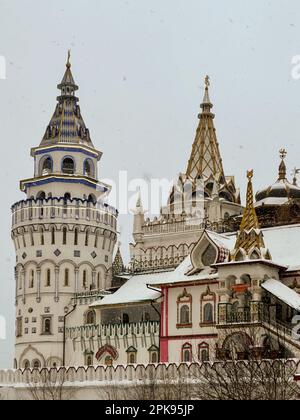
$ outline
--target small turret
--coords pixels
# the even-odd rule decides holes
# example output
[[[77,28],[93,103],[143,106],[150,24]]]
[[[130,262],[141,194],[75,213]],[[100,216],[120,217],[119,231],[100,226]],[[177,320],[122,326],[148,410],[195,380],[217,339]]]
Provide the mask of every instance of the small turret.
[[[133,235],[133,236],[136,243],[143,242],[143,226],[145,222],[145,212],[143,208],[141,196],[141,192],[139,190],[139,193],[137,201],[135,210],[133,211],[134,213]]]

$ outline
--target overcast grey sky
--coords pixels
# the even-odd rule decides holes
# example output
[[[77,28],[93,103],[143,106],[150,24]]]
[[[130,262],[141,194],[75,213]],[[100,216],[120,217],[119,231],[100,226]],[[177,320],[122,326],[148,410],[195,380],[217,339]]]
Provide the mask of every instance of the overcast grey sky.
[[[82,113],[96,147],[104,152],[100,168],[102,178],[117,179],[119,170],[128,170],[130,178],[143,177],[164,177],[171,178],[181,171],[185,171],[195,132],[199,107],[203,94],[203,77],[208,73],[211,78],[211,96],[214,103],[215,121],[226,173],[236,175],[238,185],[245,191],[245,170],[253,167],[255,171],[255,187],[260,188],[276,180],[278,161],[278,150],[285,145],[289,153],[287,160],[290,170],[295,166],[300,167],[299,127],[300,123],[300,82],[291,78],[291,61],[293,56],[300,54],[300,4],[298,0],[207,1],[202,0],[0,0],[0,54],[7,59],[7,80],[0,80],[0,134],[2,149],[0,155],[1,187],[0,230],[0,311],[8,320],[8,339],[0,342],[0,367],[11,367],[14,336],[14,280],[13,271],[15,259],[10,237],[10,205],[23,197],[18,188],[19,180],[33,175],[33,163],[30,157],[30,147],[38,145],[54,109],[57,94],[56,85],[63,75],[67,49],[72,48],[72,71],[80,89],[79,94]],[[128,256],[127,245],[130,240],[131,219],[128,215],[119,218],[123,251]]]

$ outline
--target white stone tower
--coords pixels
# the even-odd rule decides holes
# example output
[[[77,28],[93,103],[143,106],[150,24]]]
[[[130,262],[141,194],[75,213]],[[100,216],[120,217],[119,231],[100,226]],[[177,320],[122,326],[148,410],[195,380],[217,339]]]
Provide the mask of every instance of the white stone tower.
[[[34,161],[34,178],[21,180],[20,187],[26,198],[12,206],[12,237],[16,251],[15,279],[16,283],[16,330],[15,367],[60,366],[64,360],[64,326],[67,315],[73,308],[72,304],[78,296],[101,293],[110,287],[112,276],[112,256],[116,241],[117,211],[105,204],[103,200],[110,187],[98,181],[97,164],[103,154],[95,149],[83,120],[75,93],[78,88],[73,79],[69,55],[63,80],[58,86],[61,92],[58,97],[55,111],[40,145],[30,151]]]

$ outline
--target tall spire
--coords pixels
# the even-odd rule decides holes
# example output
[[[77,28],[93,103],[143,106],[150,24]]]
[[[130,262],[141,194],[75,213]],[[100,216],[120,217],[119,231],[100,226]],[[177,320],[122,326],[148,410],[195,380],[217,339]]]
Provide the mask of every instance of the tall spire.
[[[219,146],[216,135],[216,131],[213,123],[214,115],[211,111],[213,105],[210,100],[209,92],[210,82],[209,76],[206,76],[205,81],[205,91],[203,101],[201,105],[202,112],[198,116],[200,120],[193,146],[191,156],[189,160],[186,174],[188,177],[193,179],[202,178],[204,182],[210,178],[216,179],[221,184],[225,184],[225,179],[222,161],[219,149]]]
[[[73,77],[71,69],[70,54],[69,50],[66,65],[66,69],[63,77],[61,83],[57,86],[61,93],[57,98],[58,103],[57,103],[55,111],[51,119],[41,143],[40,146],[46,146],[61,143],[82,144],[90,147],[94,147],[90,137],[89,131],[86,127],[81,115],[80,108],[78,104],[78,99],[75,95],[75,93],[78,89]]]
[[[265,246],[262,232],[261,232],[258,220],[254,206],[253,189],[252,181],[253,175],[253,170],[247,172],[248,184],[247,188],[246,205],[236,243],[234,253],[232,257],[232,261],[238,261],[250,259],[271,259],[269,251],[265,249]]]

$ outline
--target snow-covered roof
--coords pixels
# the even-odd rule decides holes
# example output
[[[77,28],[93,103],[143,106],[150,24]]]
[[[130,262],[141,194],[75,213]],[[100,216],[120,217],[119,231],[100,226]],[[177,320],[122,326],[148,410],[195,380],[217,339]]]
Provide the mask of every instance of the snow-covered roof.
[[[274,279],[270,279],[263,283],[262,284],[262,288],[269,292],[270,293],[289,306],[295,309],[300,312],[300,295],[279,281]]]
[[[186,274],[191,271],[193,267],[192,266],[190,256],[188,256],[177,268],[177,269],[172,272],[167,273],[166,275],[160,278],[156,277],[150,284],[154,286],[157,285],[178,283],[191,282],[197,280],[197,281],[206,280],[213,280],[218,278],[218,274],[214,270],[209,267],[206,268],[197,274],[191,275]]]
[[[156,299],[160,297],[160,293],[147,288],[147,284],[157,288],[158,285],[180,283],[205,280],[214,280],[218,278],[218,275],[214,269],[208,267],[201,271],[197,274],[187,275],[192,269],[191,259],[189,255],[174,271],[168,272],[161,272],[131,276],[125,284],[113,294],[106,296],[102,299],[92,304],[91,306],[98,307],[119,305],[145,303]],[[300,225],[292,225],[290,226],[276,227],[263,230],[266,247],[269,249],[274,263],[283,266],[288,266],[290,271],[300,269],[300,248],[299,244],[300,232]],[[222,234],[211,232],[207,232],[218,247],[223,247],[229,250],[234,249],[236,238],[236,233]]]
[[[289,225],[287,226],[283,226],[271,228],[263,229],[262,230],[266,247],[269,249],[272,257],[272,261],[276,264],[283,266],[287,266],[289,271],[295,270],[300,268],[300,249],[299,245],[300,233],[300,225]],[[236,237],[236,233],[227,234],[233,238],[235,243]]]
[[[227,249],[230,250],[234,249],[236,241],[236,235],[220,234],[219,234],[215,232],[207,231],[207,232],[209,236],[215,243],[218,247],[222,247]]]
[[[162,295],[158,292],[154,291],[147,288],[147,285],[153,283],[154,279],[162,279],[170,273],[164,272],[162,273],[148,274],[131,276],[129,280],[114,293],[108,296],[106,296],[101,300],[94,302],[90,307],[98,307],[120,305],[132,303],[133,304],[144,303],[158,299]]]
[[[286,197],[267,197],[255,203],[254,207],[257,208],[257,207],[261,207],[262,205],[269,206],[279,206],[283,205],[289,201],[290,200]]]

